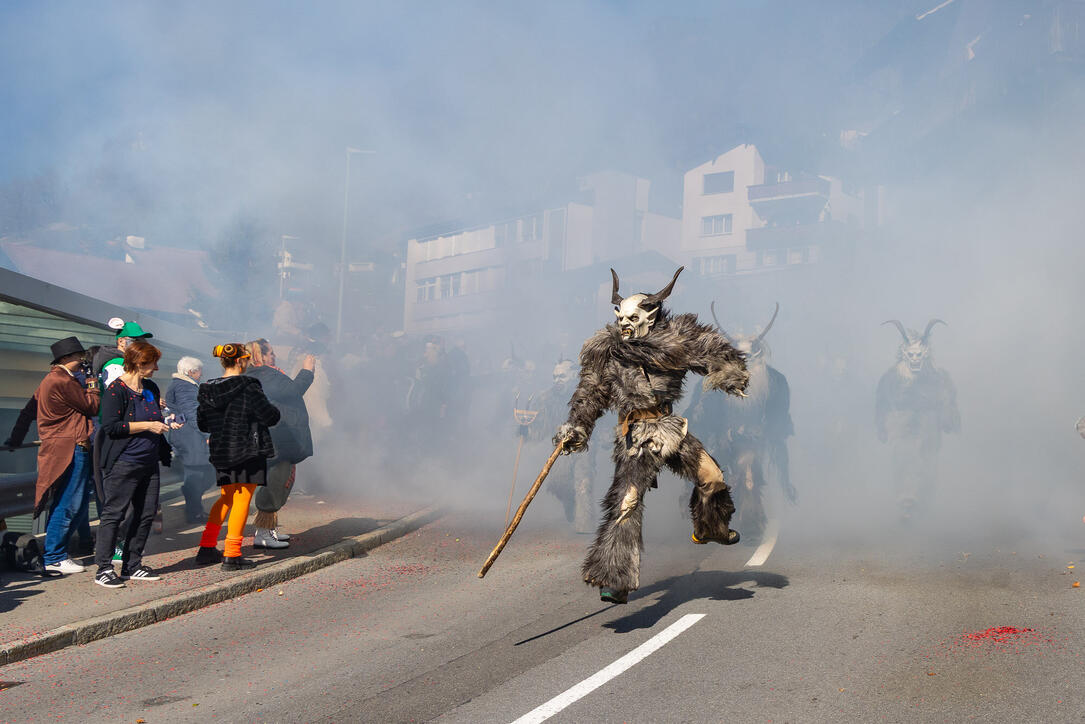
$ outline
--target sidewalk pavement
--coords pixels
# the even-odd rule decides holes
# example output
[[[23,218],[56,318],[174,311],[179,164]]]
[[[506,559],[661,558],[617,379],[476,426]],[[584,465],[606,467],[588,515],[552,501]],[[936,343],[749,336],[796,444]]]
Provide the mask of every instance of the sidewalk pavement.
[[[224,572],[219,565],[195,566],[194,559],[203,526],[184,523],[183,500],[164,505],[164,533],[150,536],[143,561],[163,577],[160,581],[128,582],[126,588],[111,590],[94,584],[93,556],[72,557],[87,567],[86,572],[51,579],[5,570],[0,575],[0,666],[76,644],[83,644],[227,600],[361,554],[419,527],[441,515],[435,506],[418,510],[418,505],[402,501],[358,502],[338,498],[294,494],[279,516],[280,530],[291,534],[290,548],[273,550],[252,548],[251,514],[242,554],[259,562],[258,567],[246,572]],[[216,488],[205,497],[205,509],[217,496]]]

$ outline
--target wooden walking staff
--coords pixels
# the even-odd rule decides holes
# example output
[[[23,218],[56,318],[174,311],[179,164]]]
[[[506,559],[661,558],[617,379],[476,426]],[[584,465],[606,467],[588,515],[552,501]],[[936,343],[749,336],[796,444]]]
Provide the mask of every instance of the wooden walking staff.
[[[531,488],[520,505],[512,521],[478,573],[478,578],[483,578],[495,561],[513,534],[528,507],[539,490],[541,486],[564,447],[564,442],[557,445],[546,462]]]

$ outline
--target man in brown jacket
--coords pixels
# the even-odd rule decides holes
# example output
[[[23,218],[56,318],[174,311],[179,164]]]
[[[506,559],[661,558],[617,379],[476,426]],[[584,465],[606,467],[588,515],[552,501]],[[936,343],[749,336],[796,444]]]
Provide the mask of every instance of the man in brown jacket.
[[[89,502],[92,469],[90,440],[93,418],[99,412],[100,392],[95,378],[89,376],[85,390],[75,375],[81,364],[85,351],[76,337],[69,337],[52,344],[53,366],[34,393],[38,404],[38,430],[41,443],[38,453],[38,475],[36,488],[35,517],[48,507],[49,518],[46,530],[44,562],[47,570],[63,573],[81,572],[85,568],[69,558],[67,551],[73,521]]]

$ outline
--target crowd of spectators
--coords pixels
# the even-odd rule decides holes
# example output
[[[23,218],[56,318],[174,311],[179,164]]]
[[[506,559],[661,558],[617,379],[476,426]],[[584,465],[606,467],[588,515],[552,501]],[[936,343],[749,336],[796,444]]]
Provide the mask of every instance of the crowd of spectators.
[[[325,454],[357,457],[359,449],[385,451],[382,462],[406,479],[417,464],[462,456],[469,434],[515,439],[512,408],[535,392],[534,365],[512,353],[501,361],[491,360],[482,376],[474,375],[463,341],[378,329],[364,340],[349,338],[335,345],[327,327],[278,310],[275,331],[287,344],[263,339],[217,346],[215,352],[224,369],[218,377],[196,356],[181,357],[163,393],[153,379],[161,356],[150,334],[137,323],[111,319],[116,345],[86,350],[74,336],[55,343],[52,367],[21,413],[4,446],[20,446],[36,419],[40,438],[35,516],[48,514],[43,561],[46,575],[78,574],[86,569],[73,558],[94,552],[95,582],[112,589],[131,581],[159,581],[159,575],[143,562],[143,551],[152,532],[161,533],[161,466],[170,465],[180,476],[186,523],[206,525],[196,559],[199,564],[222,562],[229,571],[249,567],[238,550],[252,499],[256,509],[251,531],[256,548],[288,548],[290,536],[279,525],[279,515],[298,479],[297,465],[317,453],[318,464],[305,466],[301,479],[307,492],[349,488],[353,481],[340,479],[347,468],[319,464]],[[255,441],[266,428],[268,445],[253,447],[242,460],[214,456],[241,429]],[[244,388],[246,422],[229,422],[223,390]],[[221,497],[206,511],[203,496],[217,484]],[[89,511],[93,499],[100,520],[93,536]],[[216,548],[222,526],[227,528],[225,557]]]

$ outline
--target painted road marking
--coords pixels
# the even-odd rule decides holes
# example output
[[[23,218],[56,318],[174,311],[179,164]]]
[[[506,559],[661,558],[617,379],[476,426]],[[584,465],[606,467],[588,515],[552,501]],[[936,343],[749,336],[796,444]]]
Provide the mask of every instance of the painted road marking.
[[[675,638],[706,615],[704,614],[687,614],[671,625],[622,657],[598,672],[516,720],[511,724],[539,724],[624,672]]]
[[[748,561],[746,562],[745,567],[750,567],[763,565],[767,560],[771,553],[777,541],[779,530],[779,519],[771,519],[766,527],[765,536],[762,542]]]

